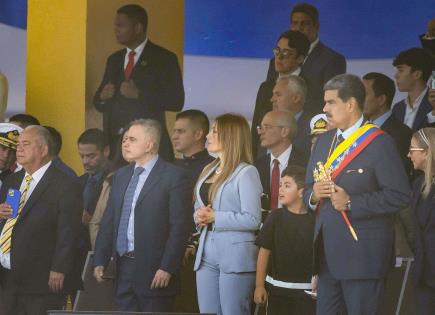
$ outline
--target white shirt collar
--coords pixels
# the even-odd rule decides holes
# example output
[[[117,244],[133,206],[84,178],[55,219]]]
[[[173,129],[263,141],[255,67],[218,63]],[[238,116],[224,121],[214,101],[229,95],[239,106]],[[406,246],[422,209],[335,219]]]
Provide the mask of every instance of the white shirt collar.
[[[360,118],[354,125],[343,131],[337,128],[337,137],[341,134],[343,138],[346,139],[361,126],[364,120],[364,118],[362,114]]]
[[[150,173],[157,161],[159,156],[157,153],[156,155],[144,164],[143,165],[135,164],[135,168],[139,167],[143,167],[145,169],[145,173]]]
[[[38,184],[38,183],[41,179],[51,164],[52,162],[50,161],[41,167],[36,171],[32,174],[30,175],[26,170],[25,176],[29,175],[32,177],[32,181],[34,181],[35,185]]]
[[[422,92],[415,100],[413,104],[411,104],[409,100],[409,96],[408,95],[405,99],[405,103],[409,108],[414,110],[418,110],[419,107],[424,97],[428,90],[428,87],[426,87]]]
[[[286,74],[279,73],[279,75],[278,73],[279,78],[285,78],[290,76],[291,75],[299,76],[301,72],[301,67],[298,67],[297,69],[290,73]]]
[[[379,127],[381,127],[389,117],[390,117],[392,113],[391,111],[388,111],[386,112],[377,118],[371,122]]]
[[[272,152],[271,155],[271,157],[270,166],[272,170],[273,165],[273,161],[277,158],[281,166],[286,166],[288,162],[292,149],[292,145],[290,145],[286,150],[277,157],[274,156]]]
[[[148,38],[144,38],[146,39],[138,46],[134,49],[135,53],[136,53],[135,56],[139,57],[141,55],[148,40]],[[126,46],[127,51],[126,56],[133,50],[127,47]]]
[[[308,50],[307,57],[308,57],[314,49],[319,42],[319,37],[317,37],[310,45],[309,52]]]

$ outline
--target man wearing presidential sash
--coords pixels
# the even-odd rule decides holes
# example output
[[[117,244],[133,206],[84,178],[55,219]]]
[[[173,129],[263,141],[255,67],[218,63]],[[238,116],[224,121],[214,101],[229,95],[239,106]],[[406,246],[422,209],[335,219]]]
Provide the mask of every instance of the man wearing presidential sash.
[[[365,122],[362,112],[365,96],[364,85],[358,77],[350,74],[343,74],[335,77],[325,84],[325,105],[323,109],[327,116],[328,123],[333,129],[319,136],[308,164],[304,197],[306,204],[317,213],[314,241],[315,271],[319,276],[318,287],[317,314],[326,315],[335,315],[345,307],[348,315],[381,314],[385,278],[394,261],[394,216],[400,209],[408,204],[410,196],[410,190],[407,177],[393,140],[376,126]]]

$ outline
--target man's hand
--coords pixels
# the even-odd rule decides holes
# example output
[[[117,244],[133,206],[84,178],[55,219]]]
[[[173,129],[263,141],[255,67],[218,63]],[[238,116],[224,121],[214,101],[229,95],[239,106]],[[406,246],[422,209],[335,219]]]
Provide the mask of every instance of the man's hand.
[[[120,91],[121,95],[127,98],[138,99],[139,95],[139,91],[135,84],[133,80],[128,80],[130,81],[126,81],[122,82],[120,89]]]
[[[89,221],[90,222],[92,218],[92,214],[90,214],[85,210],[84,209],[82,216],[82,224],[86,226],[89,225]]]
[[[104,266],[96,266],[94,269],[94,276],[98,283],[102,283],[104,281],[103,277],[104,273]]]
[[[196,252],[196,248],[194,247],[187,247],[184,254],[183,261],[183,266],[187,266],[188,265],[190,260],[195,257]]]
[[[264,286],[256,286],[254,294],[254,302],[261,305],[266,303],[267,299],[267,292]]]
[[[334,185],[335,190],[332,194],[330,199],[334,208],[338,211],[346,211],[347,209],[347,204],[350,198],[346,191],[342,188],[340,186]]]
[[[50,271],[48,285],[50,289],[52,292],[57,293],[61,291],[63,287],[64,278],[64,274],[62,273],[57,272],[53,271]]]
[[[11,217],[13,211],[10,205],[6,203],[1,203],[0,206],[0,219],[7,219]]]
[[[107,83],[103,88],[100,94],[100,99],[104,101],[113,97],[115,92],[115,88],[113,84],[111,83]]]
[[[435,89],[429,89],[428,94],[428,100],[432,107],[432,115],[435,115]]]
[[[312,286],[311,292],[312,290],[313,295],[311,295],[312,299],[317,299],[318,280],[318,275],[314,275],[316,276],[312,276],[311,283],[311,288]]]
[[[156,273],[150,287],[152,289],[163,288],[168,287],[171,276],[171,274],[167,272],[160,269],[156,271]]]
[[[315,182],[313,186],[313,192],[311,200],[314,204],[320,201],[320,199],[325,198],[330,198],[332,194],[334,185],[335,184],[331,181],[318,181],[320,182]]]

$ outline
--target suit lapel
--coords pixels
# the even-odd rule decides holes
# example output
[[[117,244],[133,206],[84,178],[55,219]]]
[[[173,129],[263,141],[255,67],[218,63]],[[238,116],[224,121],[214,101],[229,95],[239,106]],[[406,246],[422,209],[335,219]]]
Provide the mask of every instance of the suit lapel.
[[[218,166],[217,164],[207,172],[198,182],[198,183],[195,188],[196,191],[195,192],[196,196],[198,196],[198,199],[201,205],[204,206],[206,206],[201,198],[200,193],[200,188],[202,185],[207,179],[216,169]]]
[[[125,80],[124,69],[125,56],[127,52],[127,49],[124,49],[117,57],[118,60],[114,63],[116,66],[116,68],[114,70],[114,78],[109,78],[110,82],[111,80],[113,84],[114,83],[119,80],[118,84],[121,85],[121,83]]]
[[[141,73],[140,69],[149,67],[148,62],[149,64],[149,57],[152,49],[151,47],[153,44],[148,40],[140,56],[133,69],[132,73],[132,77],[136,76],[137,73]]]
[[[139,195],[136,203],[136,207],[137,207],[150,190],[152,188],[161,180],[161,173],[164,169],[164,166],[162,161],[160,157],[159,157],[156,163],[147,178],[143,186]]]
[[[18,218],[17,223],[21,221],[25,216],[32,208],[35,204],[40,198],[44,191],[49,187],[50,183],[55,171],[55,165],[51,164],[36,186],[28,199],[25,204]]]
[[[413,130],[417,130],[424,126],[426,124],[424,124],[427,119],[427,113],[431,111],[431,106],[428,102],[427,98],[428,96],[428,91],[423,98],[423,99],[417,112],[416,117],[413,124]]]

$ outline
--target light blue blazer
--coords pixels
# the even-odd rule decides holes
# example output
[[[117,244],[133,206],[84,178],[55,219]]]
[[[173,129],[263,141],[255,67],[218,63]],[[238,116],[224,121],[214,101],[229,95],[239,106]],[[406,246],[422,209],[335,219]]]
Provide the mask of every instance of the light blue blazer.
[[[262,187],[259,175],[257,169],[253,166],[242,162],[229,177],[220,186],[212,203],[212,207],[215,212],[215,219],[213,232],[209,232],[206,227],[202,228],[199,242],[199,246],[194,266],[195,272],[199,269],[201,264],[205,240],[208,233],[213,233],[215,246],[218,253],[221,253],[218,258],[218,263],[221,270],[226,273],[254,272],[256,269],[256,264],[258,252],[258,248],[255,244],[255,233],[259,228],[261,221],[261,204],[260,199],[262,191]],[[200,197],[199,190],[204,181],[216,170],[217,166],[212,169],[201,179],[196,187],[195,194],[195,210],[201,207],[205,206]]]

